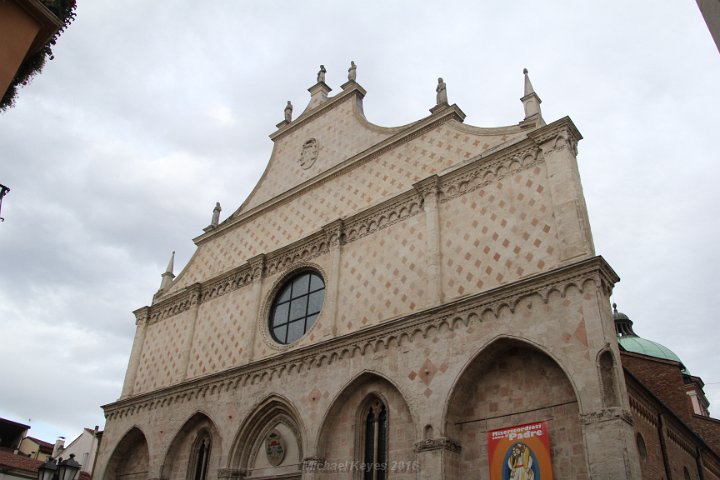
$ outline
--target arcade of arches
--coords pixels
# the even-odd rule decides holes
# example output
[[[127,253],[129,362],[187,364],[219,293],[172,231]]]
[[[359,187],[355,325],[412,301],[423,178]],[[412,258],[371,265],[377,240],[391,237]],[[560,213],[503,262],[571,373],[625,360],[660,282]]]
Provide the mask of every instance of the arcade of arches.
[[[419,415],[413,415],[404,396],[390,380],[374,373],[363,373],[348,383],[322,418],[318,436],[312,437],[305,423],[319,418],[305,416],[296,405],[280,395],[271,395],[255,407],[245,420],[235,420],[237,430],[234,438],[224,438],[215,420],[203,413],[195,413],[175,432],[167,431],[162,434],[172,437],[159,470],[160,478],[198,480],[222,478],[273,479],[306,478],[310,470],[319,478],[368,479],[416,479],[421,462],[417,438],[433,438],[436,428],[442,437],[453,439],[451,447],[445,451],[444,467],[448,478],[467,478],[473,472],[488,470],[486,431],[508,424],[520,424],[541,419],[547,422],[553,442],[553,469],[558,478],[584,478],[587,474],[581,427],[577,424],[578,402],[572,386],[562,369],[546,354],[528,344],[511,340],[495,342],[474,357],[464,369],[447,395],[443,425],[419,425]],[[157,447],[148,443],[141,429],[132,428],[118,444],[105,473],[104,480],[149,478],[148,451]],[[279,441],[274,447],[267,441],[273,438]]]

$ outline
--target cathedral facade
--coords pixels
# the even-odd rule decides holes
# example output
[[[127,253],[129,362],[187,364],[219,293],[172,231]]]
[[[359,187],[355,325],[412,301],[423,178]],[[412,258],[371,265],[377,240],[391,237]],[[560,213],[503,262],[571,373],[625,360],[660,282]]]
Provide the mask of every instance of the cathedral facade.
[[[219,205],[187,266],[175,278],[170,267],[151,305],[135,311],[137,327],[121,398],[104,407],[107,423],[95,474],[99,479],[515,479],[643,479],[632,412],[609,297],[618,276],[595,252],[576,161],[580,132],[567,117],[546,124],[540,112],[540,101],[525,72],[524,119],[512,127],[482,128],[465,124],[462,109],[448,103],[445,83],[439,78],[432,114],[403,127],[385,128],[367,122],[363,110],[364,89],[357,83],[354,63],[339,93],[331,97],[321,68],[307,108],[293,120],[291,103],[271,138],[275,145],[267,168],[245,203],[221,222]]]

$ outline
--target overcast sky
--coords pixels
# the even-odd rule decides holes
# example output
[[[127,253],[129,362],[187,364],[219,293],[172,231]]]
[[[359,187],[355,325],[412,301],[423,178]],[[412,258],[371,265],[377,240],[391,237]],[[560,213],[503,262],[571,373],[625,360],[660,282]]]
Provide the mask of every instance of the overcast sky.
[[[79,0],[77,20],[59,40],[55,58],[29,86],[20,90],[16,108],[0,115],[0,183],[12,188],[2,204],[0,233],[0,417],[31,423],[31,434],[51,442],[104,422],[100,406],[118,399],[135,329],[132,310],[149,304],[171,252],[176,249],[176,274],[195,251],[191,240],[209,223],[216,200],[223,205],[222,219],[242,203],[261,174],[272,149],[270,138],[288,99],[302,112],[320,63],[327,67],[327,83],[338,93],[351,59],[358,63],[358,81],[367,91],[364,110],[369,121],[384,126],[402,125],[430,114],[438,75],[447,81],[449,99],[467,113],[466,124],[489,127],[515,124],[522,119],[523,67],[528,68],[548,123],[569,114],[585,137],[579,146],[579,162],[596,248],[622,277],[612,297],[635,323],[636,333],[674,349],[691,372],[704,378],[712,412],[720,417],[720,384],[716,300],[720,287],[718,156],[720,57],[694,1],[442,1],[212,1]]]

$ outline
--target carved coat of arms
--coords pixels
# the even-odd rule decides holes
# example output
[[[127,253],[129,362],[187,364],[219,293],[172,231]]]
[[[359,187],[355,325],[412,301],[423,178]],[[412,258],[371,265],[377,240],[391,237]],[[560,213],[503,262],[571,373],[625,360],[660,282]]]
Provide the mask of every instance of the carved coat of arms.
[[[318,156],[318,143],[315,138],[311,138],[305,142],[302,147],[301,158],[300,156],[299,162],[300,166],[304,169],[309,169],[313,165],[316,160]]]
[[[272,430],[267,436],[265,443],[267,459],[272,466],[277,466],[281,464],[285,456],[286,450],[284,441],[280,433],[276,430]]]

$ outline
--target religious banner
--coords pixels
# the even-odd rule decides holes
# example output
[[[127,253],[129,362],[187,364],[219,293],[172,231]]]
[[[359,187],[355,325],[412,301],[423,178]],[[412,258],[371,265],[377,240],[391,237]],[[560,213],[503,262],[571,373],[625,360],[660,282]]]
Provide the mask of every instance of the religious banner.
[[[553,480],[548,432],[546,421],[526,424],[488,431],[488,454],[490,473],[490,480]]]

